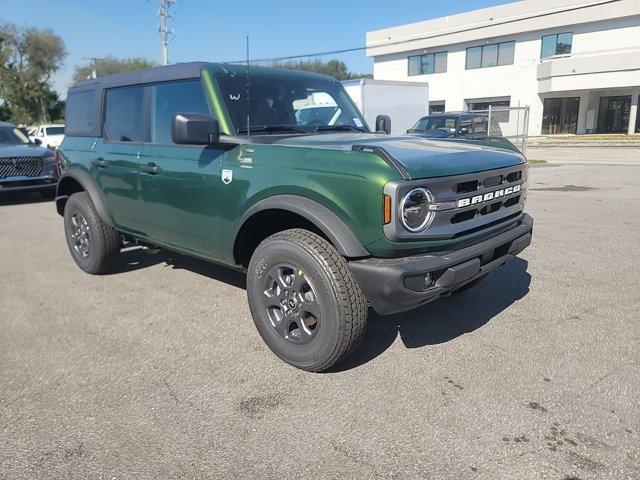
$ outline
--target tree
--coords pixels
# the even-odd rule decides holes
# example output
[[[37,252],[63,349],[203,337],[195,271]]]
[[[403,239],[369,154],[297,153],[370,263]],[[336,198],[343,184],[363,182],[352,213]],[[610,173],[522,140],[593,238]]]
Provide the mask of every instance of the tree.
[[[84,65],[76,66],[73,77],[74,83],[92,77],[94,70],[96,75],[100,77],[122,72],[147,69],[156,66],[155,63],[140,57],[121,59],[110,56],[90,61]]]
[[[51,118],[50,110],[60,110],[60,100],[50,84],[52,75],[59,69],[66,54],[64,41],[50,29],[27,28],[23,29],[11,24],[2,24],[0,28],[0,96],[3,114],[16,123],[33,123],[37,121],[45,122]]]
[[[350,73],[346,64],[338,59],[333,59],[327,62],[324,62],[320,60],[277,61],[271,62],[270,65],[272,67],[307,71],[329,75],[339,80],[345,80],[357,78],[371,78],[371,75],[367,74],[358,74]]]

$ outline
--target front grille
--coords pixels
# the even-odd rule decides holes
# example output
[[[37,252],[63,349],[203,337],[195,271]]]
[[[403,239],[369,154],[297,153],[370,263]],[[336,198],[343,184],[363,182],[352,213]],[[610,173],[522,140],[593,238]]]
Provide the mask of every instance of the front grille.
[[[0,158],[0,179],[3,179],[11,177],[35,177],[40,176],[43,166],[42,159],[37,157],[13,157],[9,158]]]
[[[526,198],[526,184],[527,168],[526,163],[484,171],[450,176],[389,183],[384,192],[395,198],[403,198],[412,188],[426,187],[434,197],[433,206],[430,210],[434,213],[428,228],[418,234],[409,232],[403,228],[398,217],[384,228],[385,236],[394,241],[439,240],[457,238],[507,223],[518,218],[522,213]],[[394,210],[393,215],[398,215],[399,211]]]
[[[454,187],[454,191],[457,193],[472,193],[478,190],[480,186],[487,188],[496,187],[505,184],[513,183],[521,180],[523,174],[522,170],[518,170],[512,172],[496,175],[491,175],[481,180],[469,180],[457,183]]]

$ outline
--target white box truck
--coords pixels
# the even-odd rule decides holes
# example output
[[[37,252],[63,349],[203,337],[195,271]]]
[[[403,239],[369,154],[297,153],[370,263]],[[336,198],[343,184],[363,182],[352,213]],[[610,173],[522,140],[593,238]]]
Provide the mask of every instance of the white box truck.
[[[375,119],[377,115],[388,115],[391,119],[391,134],[403,134],[410,128],[422,117],[428,114],[428,82],[411,82],[368,79],[344,80],[342,84],[349,95],[362,113],[370,128],[375,129]]]

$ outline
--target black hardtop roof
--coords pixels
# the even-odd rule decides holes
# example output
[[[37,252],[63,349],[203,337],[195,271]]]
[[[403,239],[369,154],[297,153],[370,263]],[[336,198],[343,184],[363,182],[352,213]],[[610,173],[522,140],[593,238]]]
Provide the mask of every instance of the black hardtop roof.
[[[198,78],[202,69],[205,65],[215,72],[224,72],[238,74],[244,74],[247,70],[246,65],[238,64],[227,64],[203,62],[188,62],[136,71],[119,73],[94,79],[84,80],[73,85],[69,90],[83,90],[91,88],[112,88],[116,87],[185,79]],[[323,77],[331,80],[331,76],[308,72],[266,67],[250,66],[249,74],[278,74],[302,77]]]
[[[473,115],[487,115],[487,111],[452,111],[450,112],[437,112],[429,113],[431,114],[425,116],[450,116]]]

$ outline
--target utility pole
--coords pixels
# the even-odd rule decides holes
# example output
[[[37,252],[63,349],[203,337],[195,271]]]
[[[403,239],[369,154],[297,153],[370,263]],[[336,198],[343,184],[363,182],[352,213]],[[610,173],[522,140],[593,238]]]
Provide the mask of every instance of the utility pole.
[[[168,65],[168,45],[171,37],[176,34],[172,30],[170,31],[168,27],[168,21],[172,16],[169,11],[172,4],[175,3],[175,0],[159,0],[159,8],[158,15],[160,19],[159,29],[161,41],[161,65]]]
[[[83,57],[84,60],[88,60],[92,62],[94,67],[91,73],[87,78],[88,79],[94,79],[98,77],[98,63],[103,60],[104,60],[104,58],[98,57]]]

